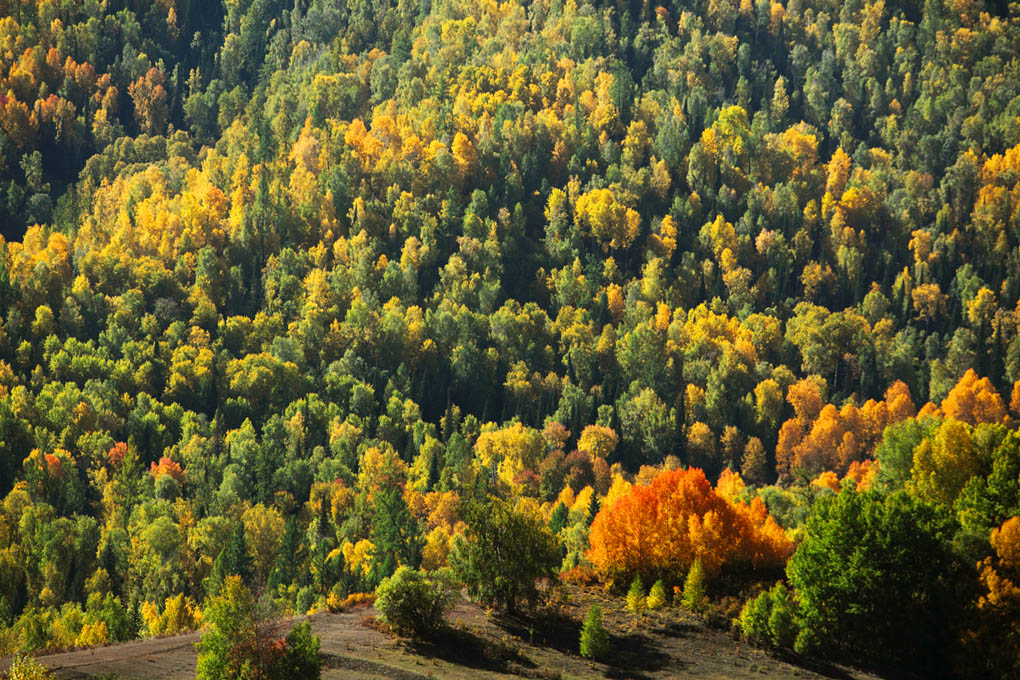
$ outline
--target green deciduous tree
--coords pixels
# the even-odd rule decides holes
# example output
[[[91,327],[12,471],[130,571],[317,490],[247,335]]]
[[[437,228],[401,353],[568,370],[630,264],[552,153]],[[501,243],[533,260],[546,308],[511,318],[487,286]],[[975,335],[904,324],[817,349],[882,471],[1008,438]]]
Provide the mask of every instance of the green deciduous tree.
[[[524,601],[534,603],[538,597],[537,580],[546,578],[553,579],[561,560],[558,542],[541,519],[516,510],[505,501],[494,499],[486,502],[467,502],[462,509],[462,516],[467,525],[465,534],[456,538],[450,557],[450,563],[459,579],[466,584],[469,594],[483,603],[500,607],[512,612]]]
[[[788,565],[787,573],[798,597],[801,628],[811,636],[801,635],[798,647],[838,650],[858,656],[889,662],[905,661],[944,671],[954,626],[959,622],[955,589],[962,573],[948,543],[956,526],[949,516],[900,491],[886,497],[874,492],[859,493],[845,488],[838,496],[821,499],[806,526],[806,536]]]
[[[196,645],[199,651],[196,673],[198,680],[318,680],[321,674],[321,662],[318,657],[319,641],[312,633],[308,623],[300,623],[284,636],[284,627],[274,614],[270,602],[265,598],[257,600],[237,576],[228,576],[225,580],[221,592],[210,600],[205,609],[204,618],[207,627],[201,641]]]

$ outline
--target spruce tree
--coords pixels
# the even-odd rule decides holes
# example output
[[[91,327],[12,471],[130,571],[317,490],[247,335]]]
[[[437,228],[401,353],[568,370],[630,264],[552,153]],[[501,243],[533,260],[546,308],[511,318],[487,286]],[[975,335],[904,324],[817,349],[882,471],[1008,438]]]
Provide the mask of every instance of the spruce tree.
[[[243,525],[239,522],[236,527],[230,541],[221,552],[223,558],[221,575],[224,577],[233,574],[240,576],[245,583],[249,583],[253,574],[252,567]]]
[[[559,502],[552,512],[549,523],[550,530],[553,534],[557,534],[566,526],[569,514],[569,513],[565,505],[561,502]]]

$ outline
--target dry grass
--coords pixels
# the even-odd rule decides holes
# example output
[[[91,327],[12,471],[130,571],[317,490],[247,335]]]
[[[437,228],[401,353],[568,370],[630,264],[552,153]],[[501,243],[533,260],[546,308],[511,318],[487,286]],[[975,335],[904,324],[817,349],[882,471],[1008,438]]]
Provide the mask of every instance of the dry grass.
[[[550,591],[546,608],[528,614],[509,616],[486,610],[465,601],[458,603],[447,619],[449,625],[432,640],[414,641],[398,638],[376,621],[374,610],[364,603],[337,613],[321,612],[310,617],[314,630],[321,638],[326,680],[368,679],[415,680],[442,678],[453,680],[506,677],[556,679],[627,678],[657,680],[680,678],[743,680],[754,678],[874,678],[848,669],[812,664],[810,668],[776,657],[733,638],[726,629],[726,617],[716,613],[717,627],[690,613],[673,607],[635,617],[626,611],[623,597],[607,595],[601,588],[573,584]],[[39,657],[60,678],[93,678],[112,673],[123,680],[189,680],[194,677],[196,633],[188,636],[146,641]],[[591,602],[599,601],[610,636],[610,655],[593,665],[578,655],[580,621]]]

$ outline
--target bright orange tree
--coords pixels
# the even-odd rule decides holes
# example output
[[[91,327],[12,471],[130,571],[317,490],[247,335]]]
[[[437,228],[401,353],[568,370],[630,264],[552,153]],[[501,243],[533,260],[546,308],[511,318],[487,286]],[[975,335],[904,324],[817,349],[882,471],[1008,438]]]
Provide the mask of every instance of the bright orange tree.
[[[612,502],[605,505],[594,518],[589,535],[590,548],[586,556],[604,578],[613,579],[639,573],[648,578],[679,578],[698,557],[709,576],[718,574],[723,567],[762,569],[783,567],[792,549],[792,543],[757,498],[749,505],[738,502],[731,503],[716,492],[699,468],[661,471],[649,484],[635,486]]]

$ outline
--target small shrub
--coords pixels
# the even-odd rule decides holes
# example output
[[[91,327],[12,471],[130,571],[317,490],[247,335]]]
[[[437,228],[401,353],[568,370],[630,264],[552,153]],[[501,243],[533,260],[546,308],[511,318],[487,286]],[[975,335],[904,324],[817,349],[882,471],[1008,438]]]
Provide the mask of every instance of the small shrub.
[[[639,615],[644,613],[646,605],[646,598],[642,581],[640,575],[637,575],[632,582],[627,597],[627,607],[634,614]]]
[[[17,654],[13,659],[7,675],[5,677],[9,680],[50,680],[52,676],[47,669],[30,656]]]
[[[608,653],[609,643],[609,636],[603,625],[603,616],[600,606],[596,603],[590,606],[581,629],[580,640],[580,652],[583,657],[594,660],[604,656]]]
[[[311,588],[306,586],[298,590],[295,600],[296,600],[296,610],[300,613],[306,613],[313,608],[316,599],[314,590]]]
[[[666,604],[666,593],[663,581],[660,579],[655,582],[651,588],[648,596],[646,602],[648,610],[655,611],[663,608]]]
[[[340,597],[335,592],[331,591],[327,594],[325,601],[325,608],[331,613],[339,613],[343,609]]]
[[[701,561],[696,558],[689,571],[685,580],[682,601],[683,605],[693,611],[700,613],[704,611],[707,605],[707,591],[705,583],[705,576]]]
[[[583,586],[595,586],[599,581],[598,576],[594,570],[589,566],[576,566],[561,573],[560,578],[561,582],[567,584],[573,584]]]
[[[821,646],[821,640],[817,632],[807,627],[804,627],[798,631],[793,650],[800,654],[812,653],[818,651]]]
[[[376,593],[362,593],[351,593],[341,602],[341,607],[345,608],[366,605],[372,605],[376,599]]]
[[[385,621],[395,627],[398,631],[416,636],[426,636],[432,633],[441,625],[444,614],[452,603],[451,588],[451,579],[448,570],[442,570],[429,574],[403,566],[392,575],[382,581],[376,591],[376,607]]]

